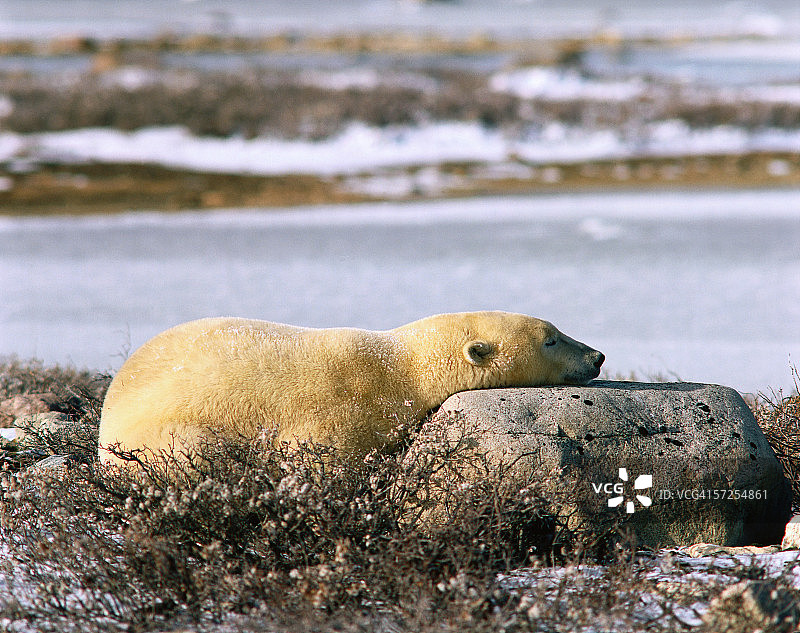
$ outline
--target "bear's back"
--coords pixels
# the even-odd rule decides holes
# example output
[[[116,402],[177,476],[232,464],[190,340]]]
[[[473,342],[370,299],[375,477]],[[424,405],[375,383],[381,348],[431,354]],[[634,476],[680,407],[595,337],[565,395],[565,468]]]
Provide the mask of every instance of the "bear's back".
[[[347,419],[355,417],[375,418],[364,412],[374,407],[377,416],[397,415],[395,402],[410,399],[409,386],[398,371],[397,343],[384,333],[348,328],[322,329],[305,328],[264,321],[235,318],[209,318],[182,324],[163,332],[144,344],[125,362],[111,384],[104,403],[99,436],[101,447],[120,443],[125,449],[145,446],[158,450],[175,443],[175,437],[193,438],[210,434],[257,435],[264,427],[277,430],[279,439],[293,440],[314,437],[317,441],[337,440]]]

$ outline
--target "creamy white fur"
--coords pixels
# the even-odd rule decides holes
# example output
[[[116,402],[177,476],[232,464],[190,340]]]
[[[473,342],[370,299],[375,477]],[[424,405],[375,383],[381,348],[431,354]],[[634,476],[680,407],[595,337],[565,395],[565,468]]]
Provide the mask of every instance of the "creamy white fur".
[[[216,436],[256,436],[262,429],[275,429],[278,441],[296,442],[308,439],[337,447],[356,458],[392,444],[398,431],[409,427],[457,391],[491,387],[584,383],[598,375],[602,354],[560,333],[552,324],[524,315],[500,312],[479,312],[436,315],[384,332],[348,328],[314,329],[240,318],[211,318],[186,323],[161,333],[142,346],[124,363],[107,392],[100,427],[101,460],[116,461],[105,448],[113,445],[156,453],[173,448],[188,452],[204,439]]]

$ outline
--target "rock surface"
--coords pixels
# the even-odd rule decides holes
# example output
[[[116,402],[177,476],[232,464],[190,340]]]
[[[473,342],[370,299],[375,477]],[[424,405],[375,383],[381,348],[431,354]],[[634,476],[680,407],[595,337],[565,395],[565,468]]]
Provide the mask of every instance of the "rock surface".
[[[71,461],[72,461],[68,455],[52,455],[39,461],[29,467],[28,470],[39,474],[51,474],[55,475],[64,474]]]
[[[686,555],[696,558],[714,556],[736,556],[750,554],[754,555],[769,554],[773,554],[780,551],[781,547],[777,545],[763,546],[723,546],[706,543],[698,543],[684,548]]]
[[[737,392],[724,386],[690,383],[649,383],[596,381],[584,386],[484,390],[463,392],[450,397],[424,426],[409,452],[422,451],[428,442],[468,440],[476,455],[485,455],[489,466],[511,465],[510,476],[523,482],[533,474],[558,473],[553,499],[567,526],[598,532],[618,520],[634,532],[641,544],[652,546],[684,546],[699,542],[728,546],[779,543],[790,515],[791,490],[780,465],[745,402]]]
[[[20,394],[4,400],[0,402],[0,426],[8,426],[17,418],[28,415],[48,412],[57,408],[59,404],[59,399],[54,393],[32,393],[30,394]]]
[[[791,549],[795,550],[800,549],[800,515],[795,515],[786,525],[784,536],[781,545],[781,549]]]
[[[772,633],[790,633],[797,630],[797,625],[800,621],[800,610],[792,593],[779,585],[773,580],[744,580],[725,589],[722,594],[713,600],[703,618],[703,622],[709,631],[720,633],[740,633],[744,631],[768,631]]]

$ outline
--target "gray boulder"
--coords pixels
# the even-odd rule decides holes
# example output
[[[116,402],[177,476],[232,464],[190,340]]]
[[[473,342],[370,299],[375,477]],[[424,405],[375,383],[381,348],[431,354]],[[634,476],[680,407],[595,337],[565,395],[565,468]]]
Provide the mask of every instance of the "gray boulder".
[[[682,546],[700,542],[729,546],[779,543],[790,515],[791,489],[772,450],[742,397],[731,388],[708,384],[595,381],[586,386],[576,386],[468,391],[452,395],[423,427],[408,452],[411,458],[432,443],[468,443],[471,452],[484,460],[483,468],[507,468],[509,477],[520,482],[546,481],[555,510],[569,531],[594,537],[618,523],[636,535],[639,543],[651,546]],[[433,515],[442,517],[443,508],[430,508]]]

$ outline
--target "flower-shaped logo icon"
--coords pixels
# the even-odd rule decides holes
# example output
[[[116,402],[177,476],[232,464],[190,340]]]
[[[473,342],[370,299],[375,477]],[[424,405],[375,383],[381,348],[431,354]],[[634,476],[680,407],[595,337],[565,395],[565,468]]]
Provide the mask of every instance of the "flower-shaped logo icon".
[[[633,483],[634,490],[644,490],[652,487],[652,475],[639,475]],[[612,508],[620,506],[625,500],[624,494],[608,499],[608,507]],[[640,494],[636,494],[635,497],[643,507],[649,507],[652,503],[651,497]],[[619,479],[626,483],[629,479],[626,468],[619,468]],[[626,505],[626,513],[631,514],[635,512],[634,500],[627,500]]]

